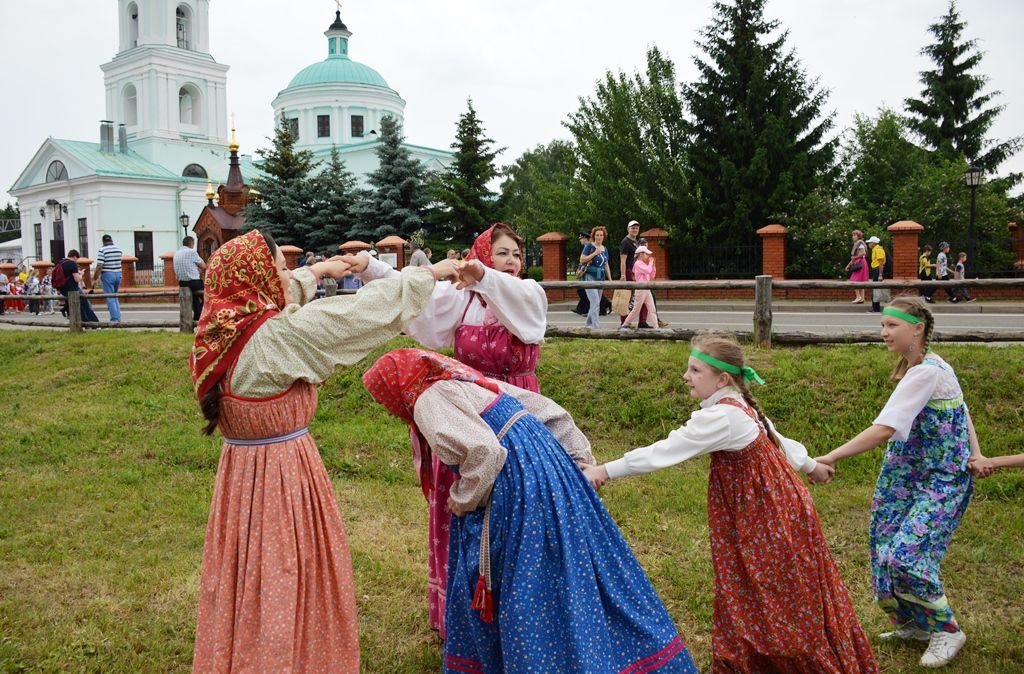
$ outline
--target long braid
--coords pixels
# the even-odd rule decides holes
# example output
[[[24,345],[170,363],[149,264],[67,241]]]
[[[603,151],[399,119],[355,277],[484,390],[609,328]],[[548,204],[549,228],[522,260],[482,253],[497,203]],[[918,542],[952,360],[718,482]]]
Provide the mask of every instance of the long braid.
[[[767,418],[760,405],[758,400],[752,395],[746,382],[743,378],[732,377],[748,406],[755,411],[764,431],[778,448],[781,448],[781,441],[769,424]]]

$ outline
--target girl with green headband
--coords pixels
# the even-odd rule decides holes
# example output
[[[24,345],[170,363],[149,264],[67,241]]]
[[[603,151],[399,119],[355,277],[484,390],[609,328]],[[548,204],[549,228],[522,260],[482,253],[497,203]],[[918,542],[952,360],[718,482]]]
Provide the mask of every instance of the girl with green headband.
[[[951,366],[929,349],[935,320],[921,297],[898,297],[883,310],[881,335],[889,350],[902,355],[891,378],[899,383],[870,427],[817,461],[833,466],[842,459],[866,452],[885,442],[888,446],[874,492],[870,528],[870,555],[874,596],[880,607],[887,613],[895,629],[881,635],[881,639],[929,642],[920,664],[926,667],[940,667],[951,661],[967,641],[945,596],[938,569],[972,496],[973,480],[969,463],[982,459],[975,430],[957,378]]]
[[[825,540],[811,495],[796,471],[806,472],[815,483],[829,480],[833,471],[809,458],[803,444],[780,435],[750,393],[747,382],[764,383],[757,373],[745,363],[740,345],[731,337],[701,335],[694,339],[684,379],[701,404],[687,423],[656,443],[627,452],[621,459],[583,470],[595,487],[622,477],[650,472],[705,454],[711,455],[708,494],[708,515],[714,573],[713,671],[758,672],[841,672],[854,674],[878,671],[878,666]]]

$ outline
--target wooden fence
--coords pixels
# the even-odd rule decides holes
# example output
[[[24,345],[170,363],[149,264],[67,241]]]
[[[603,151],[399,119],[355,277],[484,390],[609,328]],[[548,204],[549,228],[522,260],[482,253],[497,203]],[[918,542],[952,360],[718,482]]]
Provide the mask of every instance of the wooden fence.
[[[878,330],[845,332],[841,334],[827,335],[802,331],[774,331],[772,327],[772,289],[803,289],[807,288],[917,290],[924,288],[945,288],[991,286],[1011,286],[1024,287],[1024,279],[980,279],[940,281],[905,280],[901,281],[859,282],[815,280],[775,280],[769,275],[759,275],[752,280],[674,281],[646,282],[608,281],[546,281],[539,284],[542,288],[568,290],[593,288],[603,290],[628,289],[672,290],[677,289],[753,289],[755,294],[751,331],[735,331],[738,338],[751,340],[760,347],[769,348],[774,344],[864,343],[881,341]],[[194,330],[190,288],[182,287],[175,290],[164,290],[108,294],[88,294],[88,299],[156,297],[179,297],[179,320],[82,323],[80,310],[81,294],[73,291],[67,295],[70,332],[82,332],[85,327],[141,328],[178,328],[180,332],[190,333]],[[682,328],[637,331],[595,330],[582,327],[563,328],[549,326],[545,334],[549,337],[631,340],[690,340],[699,330]],[[932,341],[985,342],[1024,342],[1024,326],[1018,330],[982,331],[958,333],[935,331]],[[27,302],[31,301],[64,300],[63,295],[0,295],[0,300],[9,299]],[[356,290],[340,289],[329,279],[325,279],[323,295],[329,297],[339,294],[354,294]],[[6,321],[16,325],[55,327],[50,321]]]

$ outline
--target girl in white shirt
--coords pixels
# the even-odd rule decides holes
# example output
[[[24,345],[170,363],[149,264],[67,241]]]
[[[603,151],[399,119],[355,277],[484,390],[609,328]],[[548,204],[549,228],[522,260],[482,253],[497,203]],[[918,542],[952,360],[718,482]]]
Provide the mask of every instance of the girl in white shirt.
[[[882,337],[889,350],[902,355],[891,378],[899,383],[873,424],[846,443],[817,460],[833,467],[839,460],[869,451],[887,441],[887,450],[874,492],[870,529],[870,546],[873,589],[876,600],[896,629],[881,635],[881,639],[930,642],[920,662],[925,667],[942,667],[956,655],[966,641],[950,607],[939,576],[940,563],[970,501],[974,483],[968,463],[982,459],[974,427],[957,378],[951,366],[929,349],[934,326],[934,317],[920,297],[896,297],[881,313]]]
[[[713,656],[715,671],[878,672],[876,663],[837,568],[829,552],[811,496],[796,471],[806,472],[815,483],[830,480],[832,469],[809,458],[803,444],[780,435],[749,392],[747,381],[763,382],[753,369],[744,365],[742,350],[733,338],[702,335],[695,338],[684,379],[701,405],[687,423],[656,443],[630,451],[620,459],[584,471],[596,487],[611,479],[654,471],[703,454],[712,454],[707,501],[714,577]]]

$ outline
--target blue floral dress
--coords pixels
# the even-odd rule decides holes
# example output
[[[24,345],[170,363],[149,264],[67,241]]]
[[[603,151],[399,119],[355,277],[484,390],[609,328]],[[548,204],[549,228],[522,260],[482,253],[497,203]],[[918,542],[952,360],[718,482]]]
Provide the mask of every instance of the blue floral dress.
[[[973,479],[967,464],[971,452],[968,428],[968,412],[953,369],[939,357],[931,354],[920,364],[911,369],[875,422],[896,428],[893,438],[907,437],[890,441],[874,494],[870,527],[870,553],[873,587],[876,600],[897,627],[910,624],[929,632],[957,632],[959,628],[939,577],[940,565],[973,493]],[[913,416],[914,402],[927,399],[918,412]],[[903,402],[896,400],[902,394]]]

